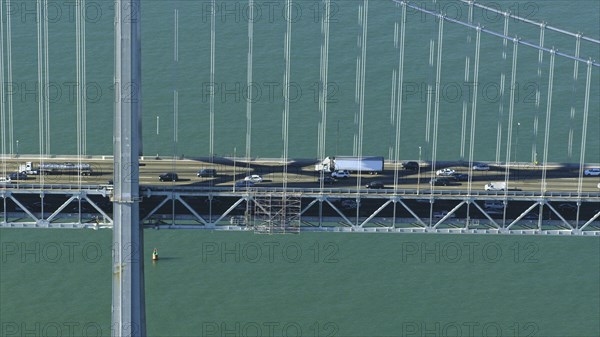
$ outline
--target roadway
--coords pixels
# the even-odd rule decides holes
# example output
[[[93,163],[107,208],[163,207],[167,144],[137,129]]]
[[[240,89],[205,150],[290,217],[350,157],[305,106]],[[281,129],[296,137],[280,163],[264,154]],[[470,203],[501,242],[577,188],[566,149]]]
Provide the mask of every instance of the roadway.
[[[219,158],[212,161],[187,159],[180,160],[144,158],[140,163],[139,185],[151,186],[226,187],[232,187],[235,181],[242,180],[246,175],[257,174],[262,175],[263,181],[254,187],[276,187],[282,185],[284,176],[282,163],[275,161],[248,161]],[[112,180],[113,162],[109,159],[87,159],[82,162],[91,164],[94,172],[92,176],[80,176],[67,174],[41,176],[31,175],[24,181],[12,181],[13,186],[21,184],[68,184],[103,185]],[[542,167],[529,164],[514,164],[510,168],[509,190],[534,191],[542,191]],[[577,192],[579,172],[575,166],[551,165],[547,170],[545,192]],[[309,160],[288,162],[288,187],[319,188],[318,173],[314,171],[314,160]],[[436,169],[449,167],[460,173],[472,174],[471,191],[483,191],[486,183],[493,181],[505,181],[505,167],[490,164],[491,171],[470,171],[468,167],[461,166],[457,163],[438,163]],[[377,180],[383,182],[388,189],[394,188],[394,165],[386,161],[386,169],[382,174],[376,175],[363,174],[359,177],[355,174],[346,179],[338,179],[335,184],[325,186],[329,188],[361,188],[368,182]],[[432,190],[429,181],[435,175],[425,163],[420,172],[398,169],[397,189],[408,189]],[[28,161],[33,161],[35,167],[39,159],[22,157],[15,159],[7,159],[0,169],[0,174],[16,172],[18,165]],[[582,192],[599,192],[600,177],[582,177]],[[469,190],[468,182],[453,182],[450,186],[435,186],[435,190]],[[157,176],[166,172],[176,172],[180,179],[175,182],[160,182]],[[217,170],[217,177],[211,178],[197,177],[197,171],[203,168],[213,168]],[[73,159],[52,158],[44,161],[57,163],[74,162]]]

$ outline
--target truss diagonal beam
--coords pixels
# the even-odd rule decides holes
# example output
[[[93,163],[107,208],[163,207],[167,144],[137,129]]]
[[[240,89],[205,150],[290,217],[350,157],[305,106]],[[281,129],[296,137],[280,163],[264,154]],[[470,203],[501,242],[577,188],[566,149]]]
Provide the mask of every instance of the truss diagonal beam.
[[[27,214],[36,222],[40,220],[34,215],[23,205],[15,198],[11,195],[8,197],[13,200],[13,202]]]
[[[517,223],[524,217],[532,210],[536,207],[537,207],[541,204],[539,202],[535,202],[526,210],[509,224],[509,226],[507,226],[507,229],[509,229],[514,225]]]
[[[402,205],[423,227],[429,227],[421,220],[422,219],[415,214],[417,213],[415,213],[400,199],[395,200]]]
[[[320,201],[319,200],[318,198],[312,201],[301,211],[299,215],[301,216],[304,213],[309,209],[316,203]]]
[[[112,224],[113,222],[111,217],[110,217],[99,207],[90,199],[86,196],[84,196],[84,199],[95,209],[106,219]]]
[[[368,223],[371,220],[378,214],[388,205],[393,201],[391,200],[387,200],[385,203],[374,212],[366,219],[361,223],[359,227],[364,227],[364,225]]]
[[[597,212],[599,213],[597,213],[588,221],[579,229],[582,230],[583,230],[594,221],[600,217],[600,211]]]
[[[556,211],[556,210],[551,204],[547,203],[545,205],[550,208],[551,211],[555,213],[563,223],[571,229],[573,229],[573,227],[568,221],[564,219],[560,213]]]
[[[142,222],[146,221],[148,219],[164,205],[167,201],[172,199],[171,196],[167,195],[152,211],[142,219]]]
[[[327,199],[325,199],[325,203],[326,201],[338,214],[341,217],[351,226],[355,226],[354,225],[342,212]]]
[[[51,222],[60,212],[75,199],[77,199],[77,196],[72,196],[64,203],[53,213],[46,219],[49,222]]]
[[[500,227],[497,222],[490,217],[487,212],[483,209],[475,202],[471,202],[472,205],[476,205],[474,206],[491,222],[497,227],[495,228],[500,228]]]
[[[180,201],[199,221],[205,225],[209,225],[208,224],[193,208],[178,195],[176,196],[176,200]]]
[[[208,225],[213,227],[218,223],[233,210],[242,202],[246,199],[243,198],[240,198],[231,206],[217,219],[213,222]]]
[[[455,211],[459,209],[462,205],[466,203],[466,201],[463,201],[460,203],[451,210],[434,225],[433,228],[436,228],[447,219],[452,215],[453,215]]]

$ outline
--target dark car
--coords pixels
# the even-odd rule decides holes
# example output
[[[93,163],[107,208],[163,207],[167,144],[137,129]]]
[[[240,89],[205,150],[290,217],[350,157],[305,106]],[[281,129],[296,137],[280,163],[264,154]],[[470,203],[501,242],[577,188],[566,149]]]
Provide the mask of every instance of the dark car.
[[[197,172],[197,176],[200,177],[215,177],[217,176],[217,172],[216,169],[202,169]]]
[[[8,178],[10,178],[10,180],[26,180],[27,178],[27,174],[22,172],[13,172],[8,175]]]
[[[366,188],[373,189],[383,189],[384,187],[384,183],[380,181],[372,181],[365,185]]]
[[[459,174],[455,173],[455,174],[449,177],[456,181],[468,181],[468,174]]]
[[[162,174],[159,177],[159,181],[163,182],[168,181],[176,181],[179,179],[177,174],[173,172],[170,172]]]
[[[420,166],[418,162],[414,161],[410,161],[402,163],[402,167],[406,170],[411,170],[415,171],[419,169]]]
[[[433,186],[448,186],[450,183],[449,179],[445,178],[435,178],[430,180],[430,184]]]
[[[319,176],[318,181],[320,184],[321,180],[323,180],[323,184],[334,184],[338,181],[334,178],[329,176],[324,176],[326,177],[320,178]]]

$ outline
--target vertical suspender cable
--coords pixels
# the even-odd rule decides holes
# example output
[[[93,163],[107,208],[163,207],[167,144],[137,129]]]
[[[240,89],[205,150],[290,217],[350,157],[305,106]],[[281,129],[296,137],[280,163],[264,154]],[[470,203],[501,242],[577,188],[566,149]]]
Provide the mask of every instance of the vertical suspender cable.
[[[82,122],[81,110],[82,98],[82,76],[81,72],[82,68],[81,61],[81,33],[82,35],[81,26],[81,9],[82,5],[81,0],[75,1],[75,13],[76,57],[76,122],[77,136],[76,134],[77,142],[77,179],[78,185],[81,185],[81,158],[82,152],[81,148],[82,142],[81,138],[82,134],[81,128]]]
[[[319,97],[319,108],[321,112],[321,118],[319,136],[318,153],[318,157],[322,163],[326,152],[327,117],[328,82],[328,68],[329,46],[329,30],[330,0],[324,0],[324,13],[322,19],[322,26],[321,26],[323,38],[321,49],[320,69],[321,89]],[[322,189],[324,182],[324,171],[320,170],[320,186]]]
[[[5,113],[4,76],[4,22],[3,15],[2,0],[0,0],[0,111],[1,139],[1,152],[0,154],[2,158],[2,176],[5,177],[6,175],[6,154],[7,156],[6,147],[6,120]]]
[[[12,43],[11,20],[11,0],[6,0],[6,48],[7,64],[6,62],[7,81],[11,86],[13,85],[12,80]],[[11,93],[8,97],[8,119],[9,151],[11,154],[14,153],[13,145],[14,141],[13,113],[13,96]]]
[[[43,33],[44,37],[43,42],[44,48],[44,93],[45,125],[45,153],[48,157],[51,151],[50,148],[50,120],[49,97],[49,59],[48,55],[49,51],[48,26],[48,0],[43,0],[43,14],[42,18],[43,22]]]
[[[434,33],[432,33],[436,30],[432,28],[431,31],[430,41],[429,58],[429,66],[430,70],[429,74],[429,78],[427,86],[427,95],[426,122],[425,139],[426,143],[430,143],[431,123],[431,108],[433,89],[432,85],[434,73],[434,54],[435,48]],[[437,2],[436,0],[432,0],[434,8]]]
[[[363,3],[362,34],[360,78],[360,85],[358,125],[357,157],[362,158],[363,153],[364,123],[365,92],[366,72],[367,40],[368,34],[368,22],[369,0],[364,0]],[[361,170],[360,166],[357,175],[357,190],[359,190],[361,183]],[[360,205],[357,204],[357,218]],[[358,217],[357,219],[357,226],[358,224]]]
[[[37,0],[36,4],[37,14],[36,12],[37,24],[37,55],[38,77],[38,122],[39,144],[39,155],[40,165],[43,165],[44,161],[44,145],[45,141],[44,134],[44,116],[43,93],[43,75],[42,46],[42,21],[43,19],[41,11],[41,0]],[[40,174],[40,183],[43,188],[44,180],[44,175]]]
[[[472,111],[471,118],[469,158],[468,194],[471,194],[472,188],[472,173],[474,153],[475,138],[476,120],[477,111],[478,89],[478,76],[479,66],[480,48],[480,44],[481,28],[477,26],[476,33],[476,42],[475,53],[474,74],[472,106],[471,109]]]
[[[518,47],[518,43],[516,38],[513,42],[512,68],[511,69],[510,94],[509,103],[509,109],[508,130],[507,135],[506,158],[505,179],[505,183],[508,187],[510,176],[510,163],[512,143],[513,122],[514,114],[514,104],[516,88],[516,71],[517,67]],[[507,199],[508,188],[504,188],[504,198],[505,204]],[[504,207],[503,226],[505,226],[506,212],[506,207]]]
[[[439,116],[440,97],[441,85],[442,52],[443,50],[443,37],[444,33],[443,28],[444,18],[441,14],[439,16],[438,40],[436,72],[435,87],[434,111],[433,134],[432,151],[431,178],[434,179],[437,163],[437,140],[438,136]],[[435,187],[434,183],[431,188],[433,194]]]
[[[463,95],[462,114],[461,142],[460,153],[460,158],[463,162],[465,158],[466,134],[467,125],[468,105],[468,95]],[[465,65],[464,80],[465,84],[469,84],[470,70],[470,56],[467,51],[465,59]],[[470,1],[469,4],[468,19],[468,23],[472,25],[473,19],[473,1]],[[471,34],[472,29],[467,29],[467,46],[469,47],[471,44],[472,37]],[[470,52],[470,48],[466,48],[469,50]]]
[[[573,139],[574,127],[575,109],[577,81],[578,77],[578,70],[579,62],[574,60],[573,77],[572,89],[571,98],[570,121],[569,129],[568,148],[568,156],[571,161],[572,155]],[[581,34],[577,34],[576,40],[575,57],[579,59],[580,51]]]
[[[555,53],[553,48],[550,53],[549,78],[548,83],[547,106],[546,112],[545,135],[544,141],[543,160],[542,175],[541,184],[540,188],[542,197],[546,191],[546,180],[548,159],[549,141],[550,128],[552,105],[553,85]],[[543,203],[540,203],[540,209],[538,221],[538,225],[540,230],[541,230],[543,215]]]
[[[537,162],[537,142],[539,119],[540,106],[541,96],[541,92],[539,86],[536,86],[535,107],[532,146],[531,160],[535,165]],[[541,83],[542,72],[543,56],[543,50],[540,48],[538,51],[538,58],[537,79],[537,83]],[[539,46],[544,47],[545,23],[540,24],[540,29]]]
[[[287,190],[288,174],[288,153],[289,137],[288,133],[289,121],[289,104],[290,96],[289,98],[290,82],[291,58],[291,44],[292,12],[291,14],[292,6],[292,0],[286,0],[287,9],[285,19],[286,17],[287,26],[284,45],[285,49],[285,71],[283,85],[284,108],[282,121],[283,155],[284,166],[283,169],[283,179],[284,201],[285,199],[285,191]]]
[[[214,109],[215,89],[216,91],[215,82],[215,31],[216,11],[216,7],[215,0],[211,0],[211,31],[210,72],[210,85],[211,87],[209,101],[210,108],[209,125],[209,152],[211,163],[213,162],[214,156]]]
[[[354,103],[360,104],[360,93],[361,71],[361,56],[356,54],[356,77],[354,86]],[[358,156],[358,118],[359,112],[357,109],[354,113],[354,136],[352,144],[352,156]],[[363,24],[363,14],[364,8],[359,5],[358,8],[358,24],[359,26]],[[356,45],[359,49],[364,42],[362,40],[360,34],[356,38]]]
[[[435,87],[434,110],[433,136],[431,165],[431,179],[434,179],[437,161],[437,142],[439,119],[439,109],[441,85],[441,71],[442,61],[443,39],[443,29],[444,17],[440,14],[438,17],[439,20],[437,57]],[[430,226],[433,225],[433,197],[430,203]],[[435,193],[435,184],[431,184],[431,194]]]
[[[368,10],[369,0],[363,0],[363,6],[362,15],[359,20],[362,24],[362,36],[360,40],[361,46],[359,82],[358,86],[359,90],[358,102],[359,106],[356,122],[357,126],[358,135],[355,135],[356,150],[355,155],[360,158],[362,158],[364,119],[365,89],[366,65],[366,60],[368,28]],[[360,202],[359,197],[360,193],[361,177],[362,171],[360,167],[357,172],[356,187],[356,198],[357,203],[355,221],[355,225],[359,226]]]
[[[399,57],[398,76],[397,92],[396,122],[395,143],[394,147],[395,151],[394,162],[394,194],[397,194],[398,190],[398,164],[400,160],[401,123],[402,119],[402,108],[403,86],[403,73],[405,50],[405,41],[406,19],[406,6],[403,2],[402,7],[402,11],[400,31]],[[396,204],[394,203],[392,222],[392,227],[395,227],[396,215]]]
[[[580,156],[579,169],[578,186],[577,190],[579,201],[578,199],[578,204],[580,203],[582,190],[583,180],[582,181],[584,168],[586,148],[589,110],[590,90],[591,86],[592,64],[590,59],[587,64],[587,71],[585,93],[583,113],[583,117],[582,132]],[[576,223],[576,227],[580,226],[579,225],[579,207],[578,207]]]
[[[82,87],[82,126],[82,153],[85,157],[87,154],[87,96],[86,63],[86,28],[85,24],[86,18],[86,5],[85,0],[81,0],[82,2],[81,9],[81,26],[81,70],[82,74],[81,79],[82,83],[80,84]]]
[[[548,158],[549,142],[550,126],[552,106],[553,85],[554,75],[554,68],[555,54],[554,49],[550,53],[549,77],[548,82],[548,88],[547,101],[546,112],[545,135],[544,141],[543,160],[542,174],[541,187],[541,195],[544,195],[546,188],[546,179]],[[541,211],[539,216],[542,216]]]
[[[500,164],[500,158],[503,127],[504,110],[505,90],[505,67],[507,56],[507,39],[503,39],[502,56],[502,61],[500,82],[499,97],[499,105],[497,127],[496,159],[495,162]],[[504,29],[503,33],[506,37],[508,33],[509,13],[505,13],[504,22]]]
[[[472,108],[470,138],[469,155],[469,159],[468,190],[468,195],[470,195],[472,190],[473,162],[474,154],[476,120],[477,109],[478,89],[478,73],[479,69],[480,49],[480,45],[481,27],[478,26],[476,29],[476,41],[475,54],[473,91]],[[467,203],[467,222],[466,226],[469,227],[470,215],[470,203]]]
[[[393,139],[395,135],[394,128],[395,122],[395,118],[396,94],[397,90],[396,86],[397,78],[397,68],[392,68],[391,90],[390,111],[390,131],[388,147],[388,159],[393,160],[394,156],[393,154],[394,152]],[[394,22],[394,29],[393,44],[395,49],[398,49],[399,26],[398,22]],[[396,7],[400,7],[398,3],[396,3]]]
[[[173,32],[174,36],[173,55],[173,140],[173,156],[172,163],[173,167],[172,171],[176,173],[178,145],[178,120],[179,122],[178,110],[179,106],[178,101],[178,90],[177,85],[179,65],[179,43],[178,45],[179,13],[178,8],[174,8],[174,21]],[[172,203],[172,224],[175,224],[175,210],[177,198],[173,190],[171,197]],[[175,181],[173,181],[171,186],[175,186]]]
[[[245,154],[248,165],[249,165],[251,155],[252,127],[252,117],[253,83],[252,85],[253,77],[253,40],[254,32],[253,34],[254,14],[254,0],[248,0],[248,7],[249,11],[248,15],[248,44],[247,67],[247,86],[246,109],[246,147]]]

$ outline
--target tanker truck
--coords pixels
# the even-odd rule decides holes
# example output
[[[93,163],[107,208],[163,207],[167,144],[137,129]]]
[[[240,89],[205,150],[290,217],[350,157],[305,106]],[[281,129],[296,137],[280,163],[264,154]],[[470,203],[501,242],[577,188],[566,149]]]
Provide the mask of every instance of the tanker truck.
[[[19,170],[17,171],[30,175],[48,175],[52,174],[56,175],[63,174],[80,174],[84,176],[88,176],[92,175],[93,171],[90,164],[84,163],[80,164],[70,163],[46,163],[40,164],[35,168],[32,162],[26,162],[25,164],[19,165]]]

